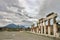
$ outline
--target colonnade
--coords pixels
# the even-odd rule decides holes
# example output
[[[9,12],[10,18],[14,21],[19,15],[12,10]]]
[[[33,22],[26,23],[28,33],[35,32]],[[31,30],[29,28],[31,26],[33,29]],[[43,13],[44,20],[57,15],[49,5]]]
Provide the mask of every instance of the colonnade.
[[[30,31],[34,32],[32,31],[33,29],[35,33],[45,34],[50,35],[54,35],[55,37],[58,31],[57,22],[56,23],[57,14],[53,12],[49,14],[45,17],[47,18],[43,18],[39,19],[36,27],[34,27],[34,24],[31,28],[32,30]],[[53,25],[51,27],[51,21],[49,20],[53,19]],[[46,21],[48,24],[49,25],[46,25]]]

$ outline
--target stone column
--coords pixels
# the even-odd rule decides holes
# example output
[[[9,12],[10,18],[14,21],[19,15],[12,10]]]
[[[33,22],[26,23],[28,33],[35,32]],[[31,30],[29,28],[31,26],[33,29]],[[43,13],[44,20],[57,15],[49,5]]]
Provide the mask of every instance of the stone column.
[[[31,28],[31,32],[33,32],[32,27]]]
[[[35,30],[33,26],[33,33],[35,33]]]
[[[38,31],[38,27],[36,29],[38,34],[39,29]]]
[[[46,34],[46,22],[45,21],[43,22],[44,28],[44,34]]]
[[[39,27],[39,33],[41,33],[41,32],[40,28],[41,30],[40,20],[38,25]]]
[[[53,18],[53,24],[54,22],[53,27],[54,36],[56,36],[56,34],[58,30],[57,29],[56,18]]]
[[[39,27],[37,22],[37,28],[36,26],[37,32],[38,34],[39,31],[38,27]]]
[[[41,32],[40,28],[41,30],[40,24],[39,22],[39,33]]]
[[[51,31],[50,24],[50,18],[48,21],[48,35],[52,34],[51,33],[51,32],[50,29]]]
[[[43,22],[41,22],[41,34],[43,34]]]
[[[34,33],[35,32],[34,25],[33,23],[32,28],[32,32]]]
[[[31,32],[33,32],[33,26],[31,26]]]

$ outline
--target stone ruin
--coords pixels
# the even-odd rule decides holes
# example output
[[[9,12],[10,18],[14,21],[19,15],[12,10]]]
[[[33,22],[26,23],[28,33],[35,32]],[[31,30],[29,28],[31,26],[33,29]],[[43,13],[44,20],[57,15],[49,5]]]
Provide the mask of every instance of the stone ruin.
[[[51,36],[51,35],[55,37],[59,37],[58,30],[58,26],[56,21],[57,15],[57,14],[53,12],[49,14],[45,17],[47,18],[42,18],[38,20],[37,25],[38,26],[34,27],[34,23],[31,27],[31,32],[36,33],[40,33],[38,34],[44,35]],[[50,20],[53,19],[53,26],[51,26],[51,24]],[[48,25],[46,25],[46,22],[48,22]]]

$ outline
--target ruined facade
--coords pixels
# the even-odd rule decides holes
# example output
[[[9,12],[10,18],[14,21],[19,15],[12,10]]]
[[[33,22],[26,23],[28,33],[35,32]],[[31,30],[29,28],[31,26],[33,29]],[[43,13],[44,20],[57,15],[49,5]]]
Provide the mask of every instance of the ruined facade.
[[[31,31],[35,33],[39,33],[43,35],[49,35],[47,36],[53,35],[54,37],[58,37],[59,36],[58,33],[58,28],[56,20],[57,16],[57,14],[53,12],[49,14],[45,17],[47,18],[42,18],[38,20],[37,27],[34,27],[34,24],[31,29],[33,29]],[[53,21],[53,25],[51,27],[51,20],[50,22],[51,18]],[[48,24],[49,25],[46,25],[46,21]]]

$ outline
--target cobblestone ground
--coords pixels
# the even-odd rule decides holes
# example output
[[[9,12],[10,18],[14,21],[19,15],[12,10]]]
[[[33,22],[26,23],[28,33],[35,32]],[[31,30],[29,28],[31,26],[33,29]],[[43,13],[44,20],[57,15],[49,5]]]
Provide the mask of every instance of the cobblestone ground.
[[[60,40],[60,39],[56,38],[54,38],[43,36],[38,35],[25,32],[0,32],[0,40]]]

